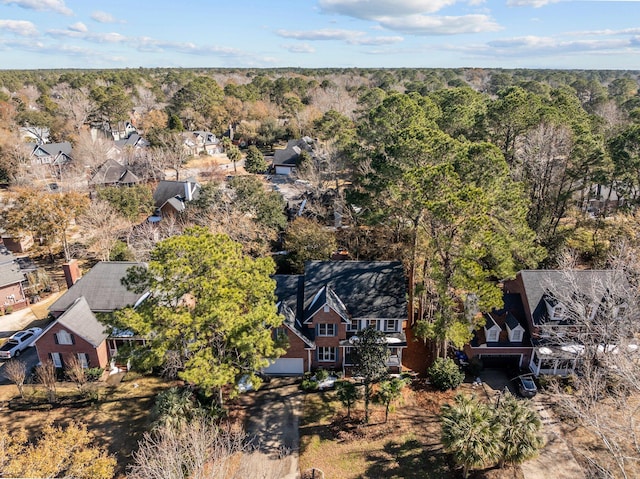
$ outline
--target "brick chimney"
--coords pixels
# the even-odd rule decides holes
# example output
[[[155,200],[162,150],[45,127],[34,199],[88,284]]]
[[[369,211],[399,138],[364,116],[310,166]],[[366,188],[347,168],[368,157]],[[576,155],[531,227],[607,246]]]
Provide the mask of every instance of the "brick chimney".
[[[67,263],[63,264],[63,269],[67,286],[69,288],[75,284],[81,276],[81,272],[77,260],[73,259]]]

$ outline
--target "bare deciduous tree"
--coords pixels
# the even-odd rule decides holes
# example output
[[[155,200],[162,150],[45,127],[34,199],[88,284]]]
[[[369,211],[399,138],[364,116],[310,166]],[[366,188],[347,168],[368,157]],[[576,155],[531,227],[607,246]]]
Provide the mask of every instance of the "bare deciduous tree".
[[[79,390],[82,390],[87,382],[87,378],[85,369],[75,355],[73,355],[70,360],[67,361],[65,367],[65,373],[69,379],[75,383]]]
[[[24,398],[24,385],[26,378],[26,367],[25,362],[13,359],[6,363],[4,369],[4,373],[5,377],[16,385],[18,389],[20,395],[23,400]]]
[[[89,90],[86,87],[74,88],[66,84],[61,84],[56,87],[54,91],[55,95],[54,98],[59,107],[62,114],[70,121],[77,132],[80,132],[82,128],[87,122],[90,115],[95,110],[95,104],[91,98]]]
[[[89,252],[96,255],[100,261],[108,261],[110,257],[111,252],[121,236],[132,226],[131,222],[118,213],[114,209],[108,202],[97,199],[92,202],[87,209],[78,220],[78,224],[82,230],[81,240]]]
[[[617,248],[617,254],[609,259],[610,268],[595,275],[586,282],[577,279],[579,275],[592,272],[569,270],[559,272],[561,279],[554,284],[547,285],[548,294],[562,306],[562,324],[549,321],[542,327],[546,347],[561,354],[557,361],[575,361],[576,369],[571,381],[571,388],[568,392],[559,383],[550,389],[562,416],[580,426],[597,441],[599,447],[586,447],[574,441],[575,448],[594,477],[637,477],[640,472],[640,409],[634,399],[640,391],[640,350],[639,293],[633,263],[628,260],[630,252],[626,244]]]
[[[44,386],[47,391],[48,399],[51,403],[55,402],[57,398],[56,391],[56,385],[57,379],[56,368],[54,364],[51,360],[47,360],[35,367],[35,374],[38,381]]]
[[[146,433],[140,442],[138,451],[134,453],[134,461],[128,476],[132,479],[182,479],[186,478],[199,479],[209,478],[222,479],[229,477],[235,462],[232,458],[248,449],[245,433],[239,429],[228,426],[219,426],[204,418],[199,418],[179,427],[163,426],[150,433]]]

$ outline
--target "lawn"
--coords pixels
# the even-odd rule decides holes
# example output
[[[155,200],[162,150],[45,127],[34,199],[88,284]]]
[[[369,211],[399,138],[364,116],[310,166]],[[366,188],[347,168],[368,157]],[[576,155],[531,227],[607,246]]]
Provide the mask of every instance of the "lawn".
[[[362,400],[352,413],[353,419],[346,419],[346,410],[335,397],[335,393],[330,391],[306,394],[304,408],[304,415],[300,428],[300,465],[301,471],[314,467],[322,470],[327,478],[338,477],[346,479],[367,478],[454,478],[460,475],[452,466],[447,455],[443,453],[439,440],[440,428],[437,417],[441,404],[450,400],[455,393],[427,392],[419,389],[405,388],[403,400],[389,416],[388,422],[384,424],[384,408],[372,404],[370,426],[360,424],[364,414]]]
[[[16,386],[0,386],[0,406],[2,410],[0,417],[0,427],[6,427],[11,431],[23,427],[31,436],[37,436],[46,422],[51,421],[57,424],[64,424],[72,420],[83,422],[95,434],[96,443],[107,447],[110,453],[114,454],[118,462],[117,477],[124,477],[126,466],[131,460],[132,452],[136,449],[138,441],[149,426],[151,409],[158,393],[171,385],[162,379],[150,377],[135,377],[131,375],[122,382],[113,386],[95,383],[90,384],[96,389],[89,396],[92,400],[77,404],[63,404],[81,398],[75,386],[69,383],[58,383],[58,404],[51,408],[15,410],[9,407],[9,401],[19,398]],[[25,396],[35,402],[46,395],[39,385],[27,385]]]

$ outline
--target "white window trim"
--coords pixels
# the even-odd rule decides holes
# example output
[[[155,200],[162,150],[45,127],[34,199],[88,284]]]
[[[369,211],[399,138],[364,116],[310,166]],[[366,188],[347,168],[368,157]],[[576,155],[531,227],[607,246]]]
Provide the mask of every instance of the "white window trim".
[[[486,341],[489,342],[497,342],[499,339],[499,330],[495,328],[491,327],[493,328],[485,328],[486,337]]]
[[[345,329],[349,332],[355,332],[359,331],[359,320],[350,320],[347,324],[347,329]]]
[[[384,322],[384,331],[387,332],[400,332],[398,331],[399,321],[396,319],[385,319]],[[387,325],[388,321],[394,323],[394,327],[390,329]]]
[[[509,335],[509,340],[512,342],[521,342],[523,339],[524,332],[522,329],[518,328],[514,328],[513,330],[510,330]]]
[[[337,348],[328,346],[327,347],[319,346],[317,352],[317,356],[318,362],[335,362],[337,358]],[[329,359],[325,359],[328,352]]]
[[[52,352],[51,355],[52,361],[55,367],[58,368],[62,368],[62,358],[60,353],[56,352]]]
[[[333,323],[318,323],[316,333],[318,337],[335,337],[337,333],[337,325]],[[321,327],[325,327],[325,333],[321,333]],[[331,333],[328,332],[329,328],[331,328]]]
[[[56,333],[57,341],[59,345],[72,345],[73,341],[70,333],[69,333],[65,330],[61,330]]]
[[[89,366],[89,359],[87,354],[85,353],[77,353],[77,358],[82,368],[87,369]]]

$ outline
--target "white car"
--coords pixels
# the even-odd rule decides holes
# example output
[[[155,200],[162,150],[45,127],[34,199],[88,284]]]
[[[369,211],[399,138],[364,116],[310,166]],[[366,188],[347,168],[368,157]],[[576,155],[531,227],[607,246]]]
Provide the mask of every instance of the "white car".
[[[35,339],[42,333],[42,328],[34,327],[26,330],[17,332],[10,337],[5,344],[0,347],[0,359],[10,359],[14,357],[18,357],[21,353],[23,351],[32,344]]]

